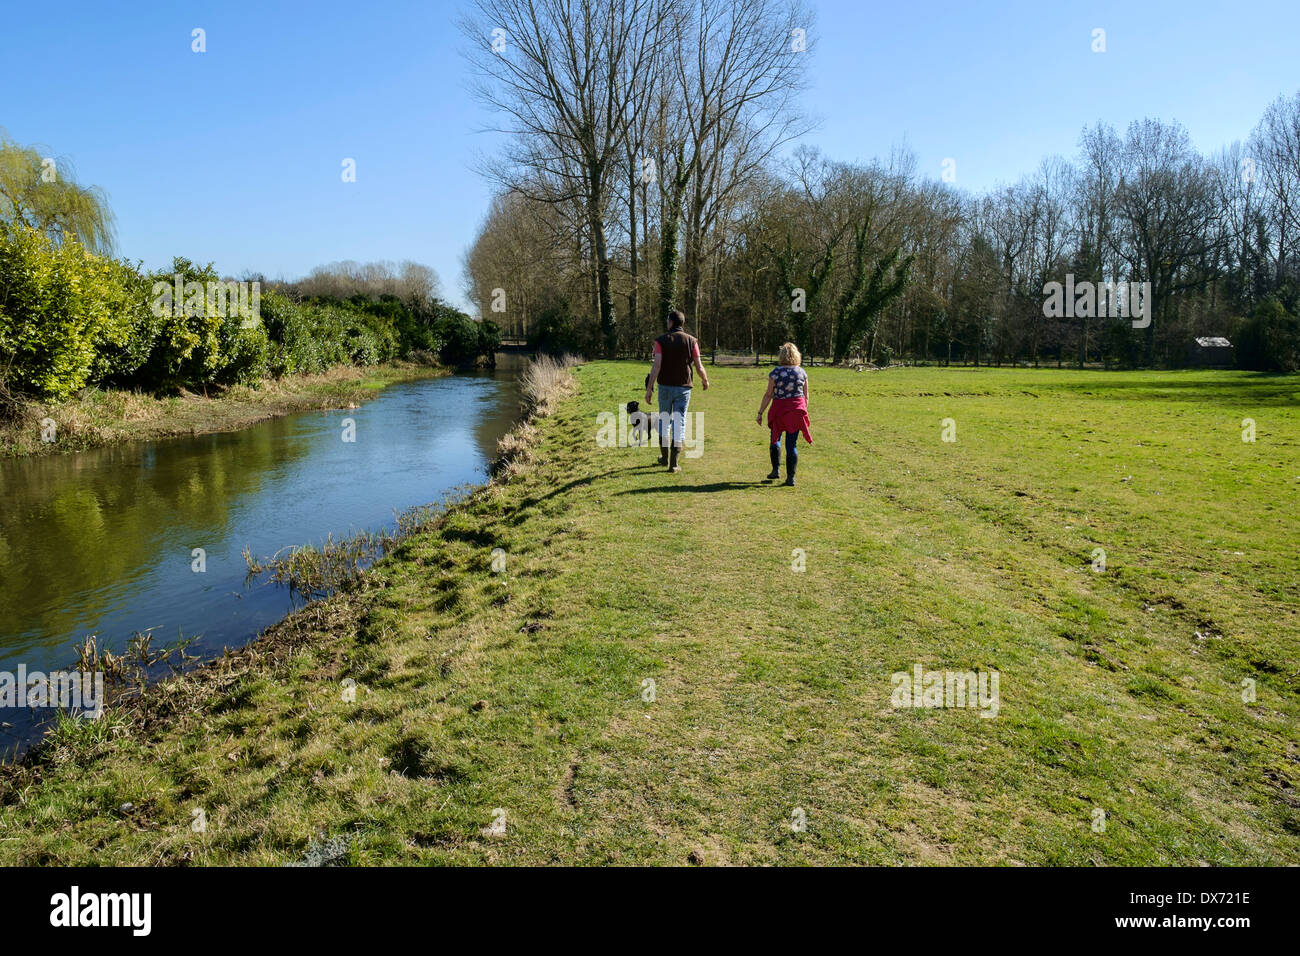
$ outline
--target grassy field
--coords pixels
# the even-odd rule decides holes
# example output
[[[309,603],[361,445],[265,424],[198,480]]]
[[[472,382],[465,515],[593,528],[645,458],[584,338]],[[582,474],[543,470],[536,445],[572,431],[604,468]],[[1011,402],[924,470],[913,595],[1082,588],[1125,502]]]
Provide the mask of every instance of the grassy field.
[[[979,864],[1300,864],[1300,596],[1300,381],[1226,373],[1120,373],[978,369],[812,370],[813,447],[804,449],[797,488],[767,482],[766,430],[753,422],[767,370],[718,368],[693,401],[705,424],[703,454],[674,476],[652,466],[650,449],[599,447],[596,416],[638,396],[642,365],[597,362],[577,370],[578,393],[536,424],[511,480],[483,492],[377,567],[360,589],[313,606],[273,631],[254,654],[236,657],[168,693],[177,699],[147,730],[130,732],[110,718],[63,733],[42,764],[10,771],[0,785],[0,863],[76,863]],[[893,708],[894,673],[923,669],[998,673],[997,717],[957,708]],[[1255,442],[1241,440],[1245,418],[1255,421]]]
[[[256,388],[237,386],[215,390],[211,396],[184,391],[178,396],[160,397],[116,389],[89,388],[70,400],[51,404],[32,403],[24,406],[22,415],[0,422],[0,458],[68,452],[130,440],[155,440],[174,436],[236,430],[259,421],[309,408],[334,408],[362,402],[390,383],[436,374],[441,370],[413,363],[397,362],[371,367],[338,367],[321,374],[300,374],[262,383]],[[55,422],[54,442],[43,441],[42,421],[48,418]]]

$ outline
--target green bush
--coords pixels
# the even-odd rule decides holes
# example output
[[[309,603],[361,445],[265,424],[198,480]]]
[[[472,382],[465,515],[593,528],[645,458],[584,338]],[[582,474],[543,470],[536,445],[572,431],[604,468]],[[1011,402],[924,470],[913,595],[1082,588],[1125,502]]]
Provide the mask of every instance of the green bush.
[[[135,267],[123,262],[111,263],[117,269],[117,279],[113,286],[120,294],[120,299],[114,307],[123,317],[123,321],[110,325],[98,342],[90,377],[91,383],[102,384],[128,385],[135,383],[149,358],[161,321],[154,316],[150,308],[150,280]]]
[[[331,364],[373,365],[397,357],[400,353],[399,337],[391,321],[385,317],[372,314],[352,303],[331,300],[309,302],[307,308],[316,327],[318,337],[337,344],[340,351],[331,354]]]
[[[262,296],[261,315],[269,341],[267,364],[270,373],[277,376],[301,372],[317,373],[339,364],[372,365],[396,358],[403,352],[399,335],[391,319],[383,314],[375,314],[358,304],[331,299],[316,299],[298,304],[279,292],[271,291]]]
[[[256,383],[266,376],[322,372],[337,365],[377,365],[416,350],[440,353],[461,365],[497,348],[500,332],[493,323],[478,324],[442,303],[413,307],[388,294],[375,301],[361,295],[346,301],[326,298],[297,302],[271,289],[258,297],[251,285],[223,283],[211,264],[201,267],[184,258],[174,258],[171,270],[144,274],[134,265],[90,254],[72,237],[58,244],[42,233],[24,226],[0,223],[0,383],[16,393],[60,400],[87,385],[116,385],[156,391]]]
[[[482,319],[479,323],[479,353],[490,358],[500,349],[501,339],[501,330],[499,325],[492,320]]]
[[[412,307],[393,294],[382,294],[376,302],[357,294],[348,302],[360,311],[388,320],[398,339],[399,354],[405,355],[413,350],[437,351],[439,345],[434,328],[438,313],[424,306]]]
[[[261,297],[261,312],[262,322],[270,341],[267,363],[269,373],[275,377],[304,372],[319,372],[322,368],[321,351],[302,307],[279,292],[269,291]]]
[[[138,356],[132,341],[140,317],[139,284],[129,281],[130,266],[91,254],[72,237],[58,245],[31,228],[0,223],[0,372],[10,387],[41,397],[61,399],[87,385],[103,363],[96,361],[100,350]]]
[[[266,332],[258,318],[240,316],[228,299],[223,310],[214,293],[221,279],[210,264],[201,268],[184,258],[175,257],[171,272],[152,275],[150,307],[158,325],[151,352],[139,384],[162,390],[257,381],[264,376],[268,342]],[[182,294],[177,298],[174,290],[179,279]]]
[[[444,307],[434,326],[434,331],[438,344],[438,353],[441,361],[450,365],[465,366],[474,364],[480,355],[489,355],[499,346],[500,332],[495,323],[480,323],[461,312],[450,307]]]
[[[222,361],[214,376],[214,381],[219,384],[234,384],[255,385],[266,377],[269,352],[269,340],[264,327],[256,320],[245,321],[241,318],[228,316],[224,322],[219,333],[222,349]]]

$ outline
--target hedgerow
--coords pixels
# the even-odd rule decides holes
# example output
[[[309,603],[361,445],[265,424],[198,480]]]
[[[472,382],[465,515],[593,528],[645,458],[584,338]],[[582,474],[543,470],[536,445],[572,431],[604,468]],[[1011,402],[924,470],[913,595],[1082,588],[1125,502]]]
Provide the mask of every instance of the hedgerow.
[[[177,256],[170,270],[147,273],[129,262],[96,255],[70,235],[59,242],[26,226],[0,222],[0,387],[36,399],[61,400],[88,386],[114,386],[162,393],[257,382],[294,373],[318,373],[339,365],[369,366],[417,353],[434,353],[450,364],[466,364],[497,348],[500,332],[492,322],[480,323],[438,300],[407,303],[395,295],[297,298],[291,286],[287,292],[223,279],[214,269]]]

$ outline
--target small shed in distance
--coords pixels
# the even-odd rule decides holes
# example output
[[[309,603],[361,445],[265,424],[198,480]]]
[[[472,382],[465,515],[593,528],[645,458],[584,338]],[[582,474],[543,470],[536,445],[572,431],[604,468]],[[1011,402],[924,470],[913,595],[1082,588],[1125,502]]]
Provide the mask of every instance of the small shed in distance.
[[[1204,367],[1231,367],[1233,363],[1233,348],[1229,340],[1220,336],[1196,337],[1187,347],[1187,364],[1191,366]]]

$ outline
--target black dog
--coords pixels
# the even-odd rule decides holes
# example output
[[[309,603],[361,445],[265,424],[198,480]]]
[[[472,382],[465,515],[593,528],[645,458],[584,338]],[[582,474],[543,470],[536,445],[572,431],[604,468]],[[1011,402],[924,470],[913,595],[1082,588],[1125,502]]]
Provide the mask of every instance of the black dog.
[[[649,413],[641,411],[638,401],[629,401],[626,407],[629,422],[633,430],[632,434],[635,444],[639,446],[649,444],[651,417]]]

